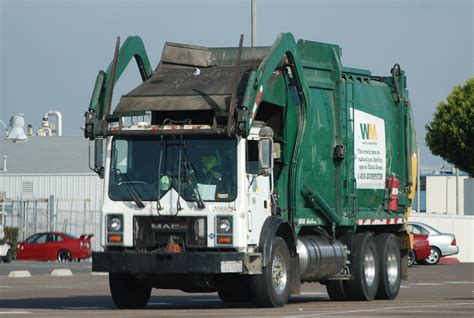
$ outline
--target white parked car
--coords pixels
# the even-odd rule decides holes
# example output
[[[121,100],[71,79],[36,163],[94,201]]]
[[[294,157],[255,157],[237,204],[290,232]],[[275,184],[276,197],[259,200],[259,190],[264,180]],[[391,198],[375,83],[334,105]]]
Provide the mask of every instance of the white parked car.
[[[5,240],[1,239],[0,240],[0,259],[3,260],[4,263],[10,263],[13,257],[13,251],[11,245],[3,241]]]
[[[431,265],[434,265],[438,263],[441,257],[443,257],[458,254],[459,252],[459,248],[457,245],[455,236],[452,234],[442,233],[430,226],[426,224],[418,222],[410,222],[407,224],[407,228],[411,233],[420,234],[427,234],[430,247],[431,247],[431,253],[429,257],[425,259],[424,263]]]

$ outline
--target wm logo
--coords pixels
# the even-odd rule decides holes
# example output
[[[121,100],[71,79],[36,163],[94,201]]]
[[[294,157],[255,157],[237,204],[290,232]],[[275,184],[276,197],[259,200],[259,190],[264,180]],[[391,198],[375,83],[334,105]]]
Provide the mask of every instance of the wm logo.
[[[377,140],[377,134],[376,125],[374,124],[360,124],[362,139],[367,140]]]

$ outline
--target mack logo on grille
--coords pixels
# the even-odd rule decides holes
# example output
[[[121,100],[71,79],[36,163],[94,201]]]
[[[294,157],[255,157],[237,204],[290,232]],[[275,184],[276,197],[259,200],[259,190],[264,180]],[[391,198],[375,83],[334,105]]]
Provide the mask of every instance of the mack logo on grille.
[[[185,224],[167,223],[160,223],[156,224],[151,224],[151,228],[154,230],[186,230],[186,226]]]

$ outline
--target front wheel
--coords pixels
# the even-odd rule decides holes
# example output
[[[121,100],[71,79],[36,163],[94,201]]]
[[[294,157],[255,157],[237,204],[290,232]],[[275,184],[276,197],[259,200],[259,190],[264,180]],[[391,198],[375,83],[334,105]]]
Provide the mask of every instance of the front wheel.
[[[248,290],[242,289],[237,289],[235,290],[220,290],[218,291],[218,295],[223,302],[230,305],[238,303],[243,303],[250,302],[251,300],[251,296]]]
[[[141,309],[145,307],[149,300],[151,293],[151,287],[146,284],[146,282],[138,279],[134,276],[129,274],[113,273],[109,273],[109,282],[112,298],[116,306],[120,309]]]
[[[290,254],[287,245],[283,239],[279,237],[275,237],[272,242],[271,254],[271,258],[268,264],[263,269],[261,274],[253,275],[251,279],[251,285],[254,298],[256,305],[263,307],[279,307],[283,306],[288,302],[290,295],[291,270],[290,267]]]
[[[359,233],[354,236],[353,249],[351,252],[351,263],[353,266],[353,279],[345,282],[344,289],[346,290],[350,300],[373,300],[375,297],[378,289],[379,277],[379,261],[376,244],[373,236],[369,233]]]
[[[425,262],[430,265],[437,265],[440,260],[441,256],[441,252],[437,247],[431,246],[431,251],[430,255],[426,258]]]

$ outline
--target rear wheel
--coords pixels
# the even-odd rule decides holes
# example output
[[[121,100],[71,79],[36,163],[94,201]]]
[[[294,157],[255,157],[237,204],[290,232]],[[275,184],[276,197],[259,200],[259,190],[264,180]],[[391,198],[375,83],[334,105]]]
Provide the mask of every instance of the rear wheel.
[[[58,262],[68,262],[72,261],[72,257],[71,253],[67,250],[62,250],[58,252],[58,256],[57,257]]]
[[[3,262],[6,263],[10,263],[12,261],[13,255],[11,249],[9,249],[6,254],[3,258]]]
[[[326,285],[326,289],[329,296],[332,301],[344,301],[348,300],[348,297],[345,291],[343,281],[341,280],[328,280],[325,285]]]
[[[325,284],[327,293],[332,301],[345,301],[349,299],[346,291],[344,286],[345,284],[343,280],[328,280]],[[350,246],[350,242],[351,234],[346,234],[338,238],[338,240],[347,246]]]
[[[400,250],[397,237],[395,235],[388,233],[383,233],[376,236],[377,251],[379,258],[379,283],[376,298],[379,299],[393,299],[398,295],[401,282],[401,259]]]
[[[353,279],[348,281],[344,282],[344,288],[348,296],[352,300],[373,300],[375,297],[377,292],[379,279],[379,263],[376,243],[374,237],[369,233],[359,233],[354,236],[353,250],[351,252],[351,263],[353,266]]]
[[[441,252],[437,247],[431,246],[431,252],[429,256],[425,260],[426,263],[430,265],[437,265],[440,260],[441,256]]]
[[[290,295],[290,284],[291,280],[290,273],[290,254],[287,246],[284,240],[279,237],[275,237],[272,242],[271,254],[271,258],[267,266],[263,268],[262,273],[263,274],[253,275],[251,279],[251,286],[255,302],[258,306],[265,307],[280,307],[284,305],[288,302]]]
[[[408,252],[408,267],[410,267],[414,265],[416,258],[416,254],[414,250],[413,249],[409,249]]]
[[[120,309],[141,309],[145,307],[149,300],[151,293],[151,287],[147,285],[145,281],[137,279],[135,276],[129,274],[113,273],[109,273],[109,282],[112,298],[116,306]]]

